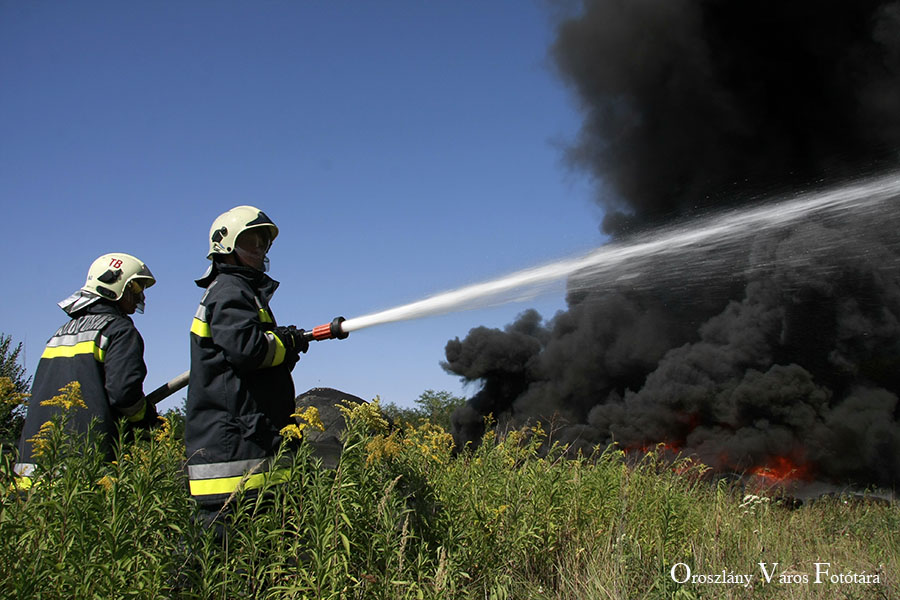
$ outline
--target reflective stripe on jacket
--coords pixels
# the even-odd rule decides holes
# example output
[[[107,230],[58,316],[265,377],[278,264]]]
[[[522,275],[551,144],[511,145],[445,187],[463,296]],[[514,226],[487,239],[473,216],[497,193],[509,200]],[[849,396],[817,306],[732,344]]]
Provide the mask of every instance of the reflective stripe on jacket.
[[[286,359],[284,346],[270,331],[276,324],[268,304],[279,284],[263,273],[249,268],[215,263],[209,275],[199,280],[198,285],[206,289],[192,323],[190,333],[191,363],[186,413],[185,438],[191,495],[204,506],[218,506],[241,486],[250,489],[259,486],[281,442],[280,429],[293,422],[291,415],[294,411],[294,387],[290,372],[294,362]]]
[[[143,340],[129,317],[121,313],[115,305],[100,301],[77,313],[73,319],[58,329],[48,342],[36,370],[24,426],[20,440],[16,473],[23,477],[30,477],[34,462],[33,445],[29,441],[52,416],[63,409],[58,407],[43,405],[42,402],[59,395],[61,388],[74,381],[79,382],[86,409],[71,408],[68,415],[68,426],[78,433],[86,433],[92,419],[99,421],[93,432],[104,435],[103,447],[109,457],[111,453],[111,440],[116,434],[115,418],[122,416],[133,422],[143,419],[147,408],[143,392],[143,384],[147,370],[143,359],[144,347]]]

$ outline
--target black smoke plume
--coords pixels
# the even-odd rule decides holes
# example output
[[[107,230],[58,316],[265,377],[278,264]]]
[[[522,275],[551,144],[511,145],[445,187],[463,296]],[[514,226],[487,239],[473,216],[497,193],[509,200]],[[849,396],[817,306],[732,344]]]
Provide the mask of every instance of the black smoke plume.
[[[504,330],[477,328],[447,344],[445,369],[483,387],[453,418],[458,446],[479,439],[485,414],[514,425],[536,418],[554,418],[568,424],[557,435],[584,449],[614,441],[637,448],[664,442],[692,453],[719,470],[748,470],[785,457],[818,479],[884,485],[900,482],[900,197],[872,209],[826,219],[813,215],[791,225],[758,232],[727,252],[652,264],[628,282],[569,280],[568,309],[547,321],[529,310]],[[596,179],[605,232],[625,244],[630,233],[673,222],[689,222],[694,215],[806,190],[836,186],[851,176],[898,168],[900,143],[900,1],[583,0],[578,14],[560,20],[551,52],[563,80],[572,88],[584,114],[583,130],[568,150],[569,161]]]

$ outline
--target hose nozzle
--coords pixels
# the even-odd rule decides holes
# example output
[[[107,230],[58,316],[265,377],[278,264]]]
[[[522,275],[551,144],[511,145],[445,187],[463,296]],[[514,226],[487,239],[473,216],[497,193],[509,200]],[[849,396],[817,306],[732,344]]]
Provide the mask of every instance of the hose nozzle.
[[[341,325],[346,318],[340,316],[333,319],[331,322],[315,327],[310,331],[304,331],[304,338],[308,341],[314,340],[318,341],[330,339],[344,339],[348,337],[349,333],[343,331]]]

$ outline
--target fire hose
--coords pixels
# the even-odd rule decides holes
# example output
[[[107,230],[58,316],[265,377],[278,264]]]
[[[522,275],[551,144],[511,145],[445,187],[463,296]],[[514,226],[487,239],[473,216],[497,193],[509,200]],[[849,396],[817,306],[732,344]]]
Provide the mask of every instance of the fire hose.
[[[302,338],[306,341],[320,341],[330,339],[346,339],[350,334],[342,329],[342,323],[346,320],[339,316],[334,319],[329,323],[317,326],[308,331],[304,330],[300,330]],[[188,385],[189,379],[190,371],[186,371],[145,395],[146,401],[156,404]]]

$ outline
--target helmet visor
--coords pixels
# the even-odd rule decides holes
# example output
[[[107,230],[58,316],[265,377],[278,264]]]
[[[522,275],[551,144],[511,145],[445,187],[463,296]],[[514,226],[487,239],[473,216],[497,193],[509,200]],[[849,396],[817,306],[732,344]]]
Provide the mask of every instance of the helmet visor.
[[[148,279],[141,278],[139,279],[133,279],[128,282],[128,289],[131,294],[136,313],[143,314],[145,309],[145,298],[144,291],[150,282]]]
[[[264,272],[268,270],[268,263],[267,252],[271,246],[272,240],[267,227],[255,227],[242,232],[237,238],[234,251],[242,264]]]

